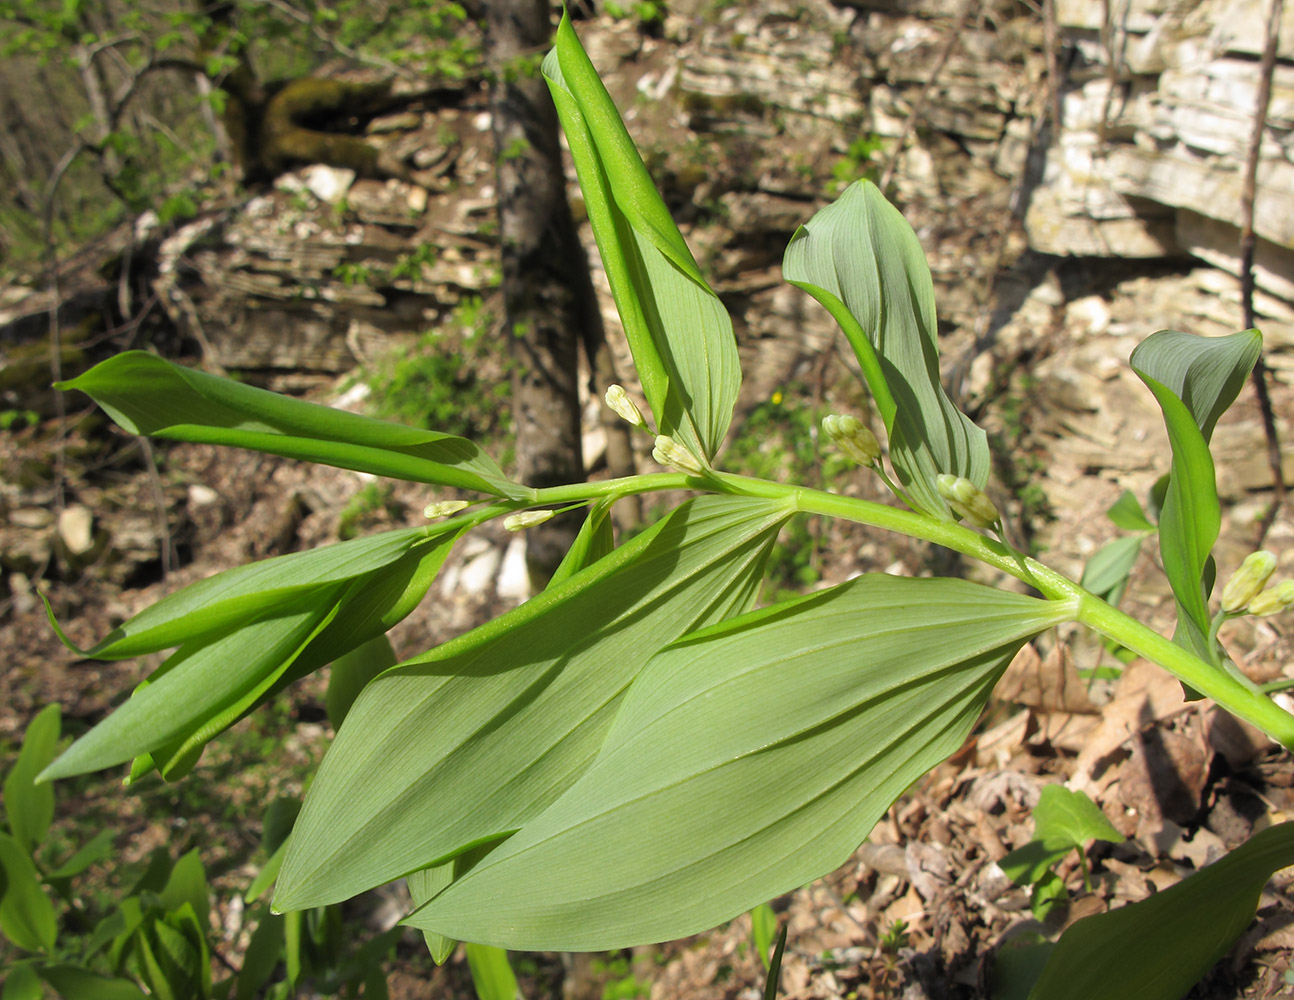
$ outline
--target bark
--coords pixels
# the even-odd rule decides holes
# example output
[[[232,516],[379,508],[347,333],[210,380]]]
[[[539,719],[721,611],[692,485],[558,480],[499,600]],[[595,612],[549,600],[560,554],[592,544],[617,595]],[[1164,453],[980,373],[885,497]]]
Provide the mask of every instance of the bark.
[[[514,364],[513,399],[518,475],[525,484],[541,487],[583,480],[577,356],[584,329],[598,318],[586,261],[567,202],[554,108],[538,67],[552,35],[548,0],[490,0],[485,5],[487,62],[492,73],[490,100],[495,143],[505,329]],[[554,571],[579,526],[580,515],[558,518],[527,534],[528,563],[537,583]]]

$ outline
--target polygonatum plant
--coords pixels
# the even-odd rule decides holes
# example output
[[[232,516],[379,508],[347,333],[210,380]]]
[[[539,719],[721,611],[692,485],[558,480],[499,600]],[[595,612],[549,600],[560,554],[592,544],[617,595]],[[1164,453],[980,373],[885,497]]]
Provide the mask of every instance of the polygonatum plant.
[[[678,231],[568,19],[542,66],[568,141],[594,234],[631,349],[648,417],[618,388],[608,402],[654,440],[654,457],[672,471],[538,489],[512,482],[478,446],[463,438],[393,425],[239,385],[135,351],[108,360],[61,387],[86,392],[125,430],[164,438],[239,446],[459,491],[468,498],[432,504],[433,523],[258,562],[188,586],[121,625],[83,655],[109,659],[175,650],[132,696],[43,770],[48,779],[124,764],[178,779],[221,731],[298,677],[332,663],[329,708],[340,728],[311,785],[279,866],[274,907],[290,911],[329,904],[406,877],[416,906],[407,918],[442,959],[457,940],[520,950],[603,950],[680,937],[709,928],[840,866],[904,789],[966,741],[1004,668],[1023,644],[1058,624],[1076,622],[1173,673],[1186,685],[1294,749],[1294,721],[1228,661],[1217,628],[1245,606],[1211,612],[1220,511],[1208,438],[1255,363],[1262,343],[1257,330],[1211,339],[1162,330],[1139,345],[1130,361],[1162,409],[1173,456],[1154,523],[1137,509],[1138,544],[1156,534],[1179,618],[1171,640],[1009,544],[986,486],[991,462],[985,433],[957,408],[940,383],[933,283],[917,236],[873,183],[856,182],[793,234],[782,271],[833,315],[856,355],[880,425],[841,413],[824,422],[825,437],[882,478],[895,500],[887,504],[724,472],[720,454],[741,383],[732,323]],[[464,533],[496,518],[515,531],[577,506],[588,508],[582,529],[549,586],[528,602],[435,648],[397,664],[384,634],[422,599],[448,552]],[[873,572],[803,597],[756,606],[769,549],[788,518],[831,517],[936,543],[1024,582],[1033,596],[952,578],[905,578]],[[1241,862],[1248,882],[1222,901],[1230,930],[1245,925],[1265,875],[1294,861],[1294,836],[1273,832]],[[658,490],[692,494],[631,540],[616,542],[608,512],[619,499]],[[1182,967],[1177,940],[1190,941],[1192,968],[1227,944],[1161,936],[1137,961]],[[1089,962],[1083,996],[1124,996],[1120,982]],[[1258,587],[1245,599],[1264,612],[1294,604],[1294,594]],[[1044,976],[1065,983],[1066,935]],[[1083,954],[1105,948],[1104,932],[1084,923]],[[1128,941],[1140,904],[1126,908],[1116,933]],[[1149,986],[1138,997],[1178,996]]]

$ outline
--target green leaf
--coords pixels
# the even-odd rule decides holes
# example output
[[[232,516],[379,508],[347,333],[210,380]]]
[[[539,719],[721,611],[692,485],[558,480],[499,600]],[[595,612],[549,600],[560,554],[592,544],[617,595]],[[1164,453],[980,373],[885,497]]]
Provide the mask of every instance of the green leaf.
[[[789,924],[783,924],[777,940],[777,944],[767,971],[764,994],[765,1000],[776,1000],[780,977],[781,965],[788,934]]]
[[[253,902],[257,900],[272,886],[276,879],[287,851],[287,842],[285,839],[272,853],[247,889],[244,896],[246,902]]]
[[[5,891],[0,903],[0,930],[14,944],[25,951],[51,953],[54,947],[57,935],[57,924],[53,906],[43,890],[37,873],[29,857],[15,839],[0,832],[0,864],[5,874]]]
[[[234,627],[316,603],[320,594],[364,575],[393,566],[412,551],[434,545],[458,528],[447,523],[393,531],[250,563],[212,575],[187,586],[152,605],[113,630],[108,636],[85,651],[64,640],[79,655],[99,659],[127,658],[171,648],[187,642],[217,637]]]
[[[1139,534],[1116,538],[1102,546],[1085,564],[1080,585],[1090,592],[1116,604],[1126,586],[1128,578],[1139,556],[1144,536]]]
[[[1029,996],[1033,1000],[1179,1000],[1223,957],[1253,918],[1263,887],[1274,872],[1294,863],[1294,823],[1284,823],[1259,832],[1244,845],[1174,886],[1128,906],[1077,921],[1062,936]]]
[[[260,912],[260,918],[249,942],[237,980],[237,1000],[254,1000],[262,986],[268,982],[278,963],[284,940],[284,918],[263,908]]]
[[[1010,853],[999,862],[1000,868],[1019,885],[1040,883],[1046,869],[1072,850],[1082,850],[1091,839],[1119,843],[1125,839],[1110,823],[1101,810],[1085,793],[1068,789],[1057,783],[1042,788],[1039,801],[1033,812],[1035,831],[1031,841]]]
[[[52,704],[42,710],[28,725],[18,757],[3,786],[3,798],[9,827],[15,842],[29,857],[43,841],[52,821],[54,809],[54,790],[50,784],[36,784],[36,777],[54,758],[60,733],[60,710],[58,705]]]
[[[505,950],[485,945],[467,943],[466,950],[470,972],[479,1000],[517,1000],[519,993],[518,985]]]
[[[935,477],[943,472],[961,476],[983,489],[990,471],[986,433],[960,412],[944,391],[940,378],[933,284],[923,250],[913,230],[873,183],[864,180],[853,184],[794,234],[783,259],[783,277],[821,302],[842,327],[858,358],[890,437],[890,461],[912,501],[924,512],[949,520],[953,514],[935,487]]]
[[[702,460],[711,460],[725,437],[740,386],[740,366],[730,316],[704,279],[655,187],[612,101],[564,13],[554,46],[541,67],[569,144],[592,227],[647,401],[656,417],[660,433],[671,435]]]
[[[1045,923],[1053,911],[1068,899],[1068,894],[1062,879],[1052,871],[1044,871],[1035,882],[1030,897],[1030,909],[1036,920]]]
[[[95,834],[93,838],[77,850],[66,860],[46,876],[49,881],[71,878],[79,874],[92,865],[106,858],[114,852],[115,831],[111,829],[104,829]]]
[[[778,932],[778,920],[771,906],[765,902],[751,910],[752,936],[755,949],[767,972],[770,968],[771,958],[770,950]]]
[[[388,670],[365,687],[330,748],[309,791],[276,889],[275,908],[295,909],[344,899],[375,885],[446,860],[476,844],[508,834],[547,805],[571,783],[597,752],[626,687],[656,649],[686,632],[742,612],[753,604],[769,549],[790,511],[785,503],[745,498],[701,497],[688,502],[610,555],[509,613],[426,654]]]
[[[1210,553],[1221,526],[1214,467],[1207,443],[1217,419],[1234,400],[1261,351],[1261,335],[1252,330],[1225,337],[1206,338],[1173,331],[1159,331],[1137,346],[1129,359],[1134,370],[1149,387],[1163,411],[1173,457],[1159,520],[1161,558],[1178,606],[1179,627],[1174,639],[1208,662],[1220,664],[1220,654],[1210,637],[1209,593],[1213,583],[1214,570]]]
[[[44,1000],[45,994],[40,978],[34,965],[29,962],[16,962],[9,967],[0,996],[0,1000]]]
[[[165,911],[177,910],[187,904],[191,907],[204,934],[208,931],[210,911],[209,891],[204,870],[198,850],[194,849],[182,856],[173,867],[167,883],[160,894],[160,903]]]
[[[634,682],[595,761],[560,798],[407,920],[411,925],[467,940],[526,950],[601,950],[684,937],[815,879],[843,862],[902,790],[962,744],[1006,664],[1027,638],[1074,615],[1073,602],[1046,602],[953,579],[913,579],[871,574],[811,596],[776,605],[685,637],[657,654]]]
[[[68,965],[44,966],[40,971],[41,977],[65,1000],[143,1000],[145,994],[133,983],[128,980],[117,978],[104,978],[85,969]]]
[[[1107,515],[1116,526],[1126,531],[1156,531],[1156,525],[1149,520],[1135,496],[1131,491],[1125,490],[1108,510]]]
[[[235,446],[393,478],[461,488],[514,499],[531,499],[534,490],[506,480],[498,466],[475,445],[464,438],[406,427],[291,398],[179,366],[142,351],[129,351],[106,360],[73,380],[57,383],[56,389],[77,389],[92,397],[120,426],[133,433],[184,441]]]
[[[590,509],[573,543],[546,586],[551,588],[561,583],[579,571],[592,565],[604,556],[610,553],[614,547],[614,533],[609,515],[611,504],[604,501],[596,504]]]
[[[384,670],[398,661],[388,637],[383,633],[335,659],[331,665],[325,702],[327,715],[330,723],[335,729],[339,728],[355,699],[365,685]]]
[[[206,631],[182,645],[121,707],[74,743],[40,775],[45,780],[106,768],[146,754],[168,780],[191,769],[205,744],[279,690],[395,625],[420,601],[460,532],[453,526],[436,534],[397,532],[399,545],[350,551],[361,566],[380,551],[384,562],[360,575],[342,576],[309,590],[303,600],[289,603],[274,617],[261,618],[212,638]],[[186,620],[165,617],[160,624],[125,636],[154,636],[166,625],[171,636],[186,626]],[[203,618],[210,593],[198,594],[196,606],[181,602],[175,607],[191,618]],[[235,587],[234,602],[259,596],[245,592],[246,576]],[[303,564],[284,567],[288,579],[297,579]],[[262,574],[255,579],[284,579],[284,574]]]

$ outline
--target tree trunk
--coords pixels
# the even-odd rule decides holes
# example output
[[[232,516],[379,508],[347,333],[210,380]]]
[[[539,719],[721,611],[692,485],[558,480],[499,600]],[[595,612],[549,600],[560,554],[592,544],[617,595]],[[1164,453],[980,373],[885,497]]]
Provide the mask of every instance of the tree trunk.
[[[599,319],[584,255],[566,198],[555,111],[538,66],[551,38],[549,0],[487,0],[485,7],[487,60],[492,76],[490,100],[496,151],[498,209],[502,252],[502,290],[505,307],[505,334],[514,363],[513,400],[518,476],[524,483],[541,488],[584,479],[578,392],[577,353],[586,325]],[[579,526],[580,516],[558,518],[527,533],[528,556],[532,577],[539,583],[554,571]]]

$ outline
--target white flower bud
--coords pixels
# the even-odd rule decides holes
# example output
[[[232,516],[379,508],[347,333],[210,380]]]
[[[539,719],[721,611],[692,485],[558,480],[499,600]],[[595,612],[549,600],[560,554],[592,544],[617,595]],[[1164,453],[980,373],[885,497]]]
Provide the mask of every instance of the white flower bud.
[[[855,416],[832,414],[822,418],[822,429],[842,451],[857,463],[864,466],[874,466],[881,456],[881,446],[874,433]]]
[[[605,400],[609,408],[629,423],[640,428],[646,428],[646,422],[641,412],[622,386],[618,384],[611,384],[605,392]]]
[[[551,510],[529,510],[506,516],[503,522],[505,529],[511,532],[518,532],[543,523],[549,520],[554,516],[555,512]]]
[[[703,467],[697,458],[686,448],[667,435],[658,435],[655,439],[655,444],[652,454],[654,460],[661,465],[673,468],[691,475],[704,475]]]
[[[1275,554],[1265,550],[1259,550],[1248,555],[1228,581],[1222,593],[1221,604],[1222,610],[1227,613],[1234,613],[1243,609],[1261,592],[1276,569],[1277,561]]]
[[[426,518],[433,519],[450,516],[463,510],[470,506],[470,502],[465,500],[450,500],[430,503],[424,508],[423,513]]]
[[[991,499],[968,479],[948,474],[941,474],[936,477],[936,488],[955,513],[961,518],[980,528],[990,528],[1000,520],[1000,513]]]
[[[1294,580],[1284,580],[1275,587],[1262,591],[1249,602],[1248,607],[1249,613],[1258,616],[1267,616],[1279,613],[1294,605]]]

